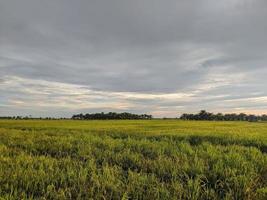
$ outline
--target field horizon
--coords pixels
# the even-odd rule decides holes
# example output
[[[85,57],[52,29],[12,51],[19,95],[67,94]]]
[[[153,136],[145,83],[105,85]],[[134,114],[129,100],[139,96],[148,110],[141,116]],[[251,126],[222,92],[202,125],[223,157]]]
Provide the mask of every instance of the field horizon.
[[[207,0],[203,1],[189,0],[78,0],[74,1],[50,0],[0,0],[0,200],[186,200],[267,200],[267,22],[267,0],[227,0],[221,1]]]

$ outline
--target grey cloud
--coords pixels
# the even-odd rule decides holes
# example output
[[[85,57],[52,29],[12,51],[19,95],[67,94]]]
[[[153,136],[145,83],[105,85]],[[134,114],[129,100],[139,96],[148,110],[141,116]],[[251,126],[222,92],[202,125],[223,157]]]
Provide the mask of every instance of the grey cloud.
[[[227,100],[259,96],[266,96],[267,54],[267,24],[265,20],[267,16],[267,2],[263,0],[227,0],[218,2],[211,0],[200,1],[194,0],[139,0],[135,1],[127,0],[49,0],[45,1],[37,0],[0,0],[0,85],[6,84],[6,79],[17,77],[33,81],[33,85],[27,84],[28,88],[36,88],[39,81],[47,81],[52,83],[73,84],[95,91],[103,91],[106,97],[115,92],[135,92],[145,94],[167,94],[180,92],[194,95],[190,100],[178,100],[129,98],[124,100],[136,106],[124,109],[138,112],[142,109],[148,112],[156,111],[172,115],[166,107],[177,108],[177,113],[187,110],[204,108],[216,110],[216,106],[224,110],[222,105],[226,106]],[[23,95],[23,87],[2,90],[0,96],[2,100],[0,114],[16,111],[23,108],[8,105],[12,99],[20,99]],[[264,111],[267,109],[261,103],[242,102],[243,107]],[[50,98],[59,99],[67,96],[66,92],[58,96],[50,91],[41,97],[47,102]],[[103,96],[96,100],[109,104]],[[231,108],[238,107],[238,103],[228,103]],[[101,106],[97,105],[90,110],[101,110]],[[38,89],[45,90],[50,86],[43,85]],[[38,107],[28,111],[38,113]],[[29,102],[34,100],[22,98],[24,102]],[[47,113],[53,113],[53,109],[48,109]],[[76,96],[70,91],[68,95]],[[60,113],[69,113],[64,111],[56,111]],[[108,109],[103,106],[103,110]]]

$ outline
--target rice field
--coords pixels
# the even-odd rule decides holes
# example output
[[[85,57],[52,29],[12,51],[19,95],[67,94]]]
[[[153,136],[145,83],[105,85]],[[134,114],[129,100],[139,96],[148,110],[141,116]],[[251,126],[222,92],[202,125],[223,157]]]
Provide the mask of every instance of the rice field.
[[[167,120],[137,120],[103,121],[49,120],[0,120],[0,199],[101,199],[105,200],[118,199],[153,199],[209,200],[224,199],[247,200],[251,199],[260,200],[267,200],[267,123],[231,122],[214,122]]]

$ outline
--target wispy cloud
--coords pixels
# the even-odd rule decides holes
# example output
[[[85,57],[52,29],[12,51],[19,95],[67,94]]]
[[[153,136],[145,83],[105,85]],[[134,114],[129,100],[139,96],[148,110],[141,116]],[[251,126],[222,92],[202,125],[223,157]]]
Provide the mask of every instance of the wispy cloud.
[[[207,109],[213,111],[223,111],[266,112],[266,106],[267,86],[266,82],[267,70],[267,27],[266,23],[267,13],[265,9],[267,5],[266,0],[229,0],[217,2],[210,0],[205,1],[149,0],[143,1],[117,0],[61,1],[21,0],[0,1],[0,115],[27,114],[49,116],[70,116],[73,112],[118,111],[142,112],[152,113],[158,116],[176,116],[183,112],[195,112],[201,109]]]

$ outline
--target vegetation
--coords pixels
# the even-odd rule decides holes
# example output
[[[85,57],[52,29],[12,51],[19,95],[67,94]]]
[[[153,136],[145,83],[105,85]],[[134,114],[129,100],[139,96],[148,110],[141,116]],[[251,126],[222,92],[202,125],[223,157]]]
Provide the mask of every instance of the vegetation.
[[[247,121],[252,122],[263,121],[267,121],[267,115],[251,115],[253,114],[248,115],[244,113],[236,114],[235,113],[229,114],[224,114],[220,113],[214,114],[210,112],[204,111],[206,110],[201,110],[199,113],[195,114],[189,114],[185,113],[180,116],[179,119],[183,120],[214,121]],[[102,113],[97,113],[77,114],[72,116],[71,119],[76,120],[136,120],[138,119],[142,120],[149,119],[153,119],[153,115],[143,114],[139,114],[141,115],[129,113],[126,112],[122,113],[111,112],[107,113],[101,112]],[[54,118],[52,117],[38,118],[30,116],[0,116],[0,119],[26,120],[36,119],[55,120],[65,120],[70,118]],[[174,119],[172,118],[162,118],[165,119]]]
[[[233,114],[224,114],[220,113],[216,114],[211,113],[204,110],[203,110],[196,114],[186,114],[186,113],[181,116],[180,119],[187,120],[207,120],[212,121],[210,120],[217,121],[248,121],[252,122],[261,121],[267,121],[267,115],[263,115],[259,116],[255,115],[248,115],[243,113],[237,114],[231,113]]]
[[[267,123],[229,122],[188,121],[176,120],[117,120],[101,121],[93,120],[89,121],[77,120],[0,120],[0,199],[118,199],[179,199],[186,200],[207,199],[265,200],[267,196]]]
[[[65,117],[60,118],[52,117],[32,117],[31,115],[29,116],[0,116],[0,121],[1,119],[4,120],[2,119],[15,120],[31,120],[35,119],[35,120],[37,119],[42,120],[40,119],[49,120],[63,120],[70,119]]]
[[[101,112],[102,113],[86,114],[82,114],[74,115],[73,114],[72,119],[87,120],[106,120],[123,119],[152,119],[152,115],[142,114],[141,115],[129,113],[126,112],[122,113],[111,112],[107,113]]]

